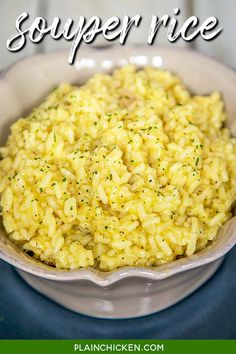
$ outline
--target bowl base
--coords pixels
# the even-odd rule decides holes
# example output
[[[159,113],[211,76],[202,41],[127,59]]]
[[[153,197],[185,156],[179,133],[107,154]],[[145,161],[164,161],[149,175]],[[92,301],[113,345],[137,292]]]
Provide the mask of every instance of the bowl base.
[[[207,265],[183,272],[162,280],[156,281],[137,278],[131,278],[121,281],[110,286],[102,288],[88,281],[52,281],[37,277],[23,271],[17,270],[20,275],[28,284],[41,293],[63,306],[75,312],[94,317],[101,318],[119,319],[139,317],[161,311],[173,305],[186,297],[206,282],[216,271],[222,262],[222,258]]]

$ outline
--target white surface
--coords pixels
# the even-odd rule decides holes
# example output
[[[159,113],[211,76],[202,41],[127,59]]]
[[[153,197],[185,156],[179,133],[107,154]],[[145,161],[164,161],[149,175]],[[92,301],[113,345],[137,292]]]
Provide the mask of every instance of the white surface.
[[[16,53],[12,53],[7,50],[6,45],[7,40],[16,33],[15,24],[16,19],[22,12],[27,11],[32,19],[35,17],[38,11],[38,0],[33,1],[31,0],[15,0],[11,1],[7,0],[0,0],[0,12],[1,16],[0,29],[0,70],[5,67],[18,60],[26,56],[31,55],[36,53],[36,46],[29,42],[22,51]]]
[[[76,20],[82,15],[88,18],[94,15],[100,16],[104,21],[113,15],[121,17],[125,14],[131,15],[140,14],[143,18],[139,28],[132,31],[128,38],[128,43],[145,44],[151,16],[155,14],[160,17],[166,14],[172,15],[174,6],[181,8],[181,14],[177,17],[181,25],[190,15],[198,15],[201,21],[210,16],[215,16],[219,19],[220,25],[224,27],[223,33],[217,38],[212,41],[207,42],[200,38],[188,44],[181,39],[174,44],[170,44],[166,38],[166,29],[162,28],[155,42],[155,46],[163,45],[189,47],[198,49],[226,63],[236,67],[236,48],[234,44],[236,26],[235,19],[236,0],[230,0],[225,1],[219,0],[211,1],[199,0],[91,0],[72,0],[68,1],[62,0],[0,0],[0,6],[1,19],[0,28],[0,69],[5,67],[25,56],[35,53],[51,51],[60,48],[70,47],[71,43],[64,40],[55,41],[49,38],[45,38],[41,43],[36,45],[28,42],[24,49],[17,53],[10,53],[6,47],[6,42],[8,38],[15,34],[15,22],[17,17],[24,11],[28,12],[30,16],[26,23],[31,23],[36,16],[43,16],[49,21],[56,16],[61,17],[62,23],[69,17],[73,18],[76,25]],[[109,44],[98,37],[93,45]]]
[[[193,0],[193,12],[202,20],[208,17],[213,15],[217,17],[223,30],[219,37],[212,41],[208,42],[204,41],[199,38],[195,41],[195,47],[206,54],[213,56],[223,62],[232,66],[236,69],[236,48],[235,43],[236,23],[235,19],[236,7],[236,0],[229,0],[225,1],[219,0],[212,0],[208,1],[204,0]]]

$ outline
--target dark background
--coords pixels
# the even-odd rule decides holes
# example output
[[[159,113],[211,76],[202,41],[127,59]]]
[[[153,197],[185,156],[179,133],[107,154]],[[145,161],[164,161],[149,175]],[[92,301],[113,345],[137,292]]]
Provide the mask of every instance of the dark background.
[[[101,320],[74,313],[56,304],[34,290],[24,282],[12,267],[0,261],[0,338],[5,339],[121,339],[236,339],[236,249],[233,249],[227,256],[218,270],[212,278],[193,294],[170,308],[158,313],[137,319],[123,320]]]

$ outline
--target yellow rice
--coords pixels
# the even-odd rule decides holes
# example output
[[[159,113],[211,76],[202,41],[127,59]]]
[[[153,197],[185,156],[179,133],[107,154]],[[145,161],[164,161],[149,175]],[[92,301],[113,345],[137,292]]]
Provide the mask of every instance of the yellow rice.
[[[72,269],[91,266],[106,271],[125,266],[153,266],[172,261],[182,256],[189,256],[207,246],[210,241],[214,240],[220,227],[231,215],[230,210],[236,196],[236,140],[230,137],[229,129],[221,128],[226,119],[223,102],[217,91],[208,96],[192,96],[177,76],[167,71],[148,67],[138,72],[132,65],[114,71],[114,75],[97,74],[81,87],[75,87],[65,83],[53,92],[40,107],[34,109],[28,117],[19,119],[13,124],[6,146],[1,148],[0,181],[1,213],[4,227],[10,238],[22,248],[42,261],[59,268]]]

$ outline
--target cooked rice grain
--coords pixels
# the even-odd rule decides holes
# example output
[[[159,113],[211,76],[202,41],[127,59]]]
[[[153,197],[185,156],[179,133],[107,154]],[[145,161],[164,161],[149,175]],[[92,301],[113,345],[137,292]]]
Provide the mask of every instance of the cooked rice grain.
[[[220,227],[231,215],[230,210],[236,196],[236,145],[228,130],[222,126],[226,119],[223,103],[218,92],[207,96],[191,96],[178,77],[165,70],[159,70],[148,67],[137,72],[131,65],[115,71],[112,76],[97,74],[81,87],[74,87],[64,83],[51,94],[41,106],[33,110],[29,116],[14,123],[6,147],[1,148],[0,177],[1,212],[4,227],[10,238],[26,251],[32,251],[37,259],[65,269],[73,269],[92,266],[104,271],[126,266],[154,266],[175,260],[178,256],[188,256],[202,249],[215,238]]]

